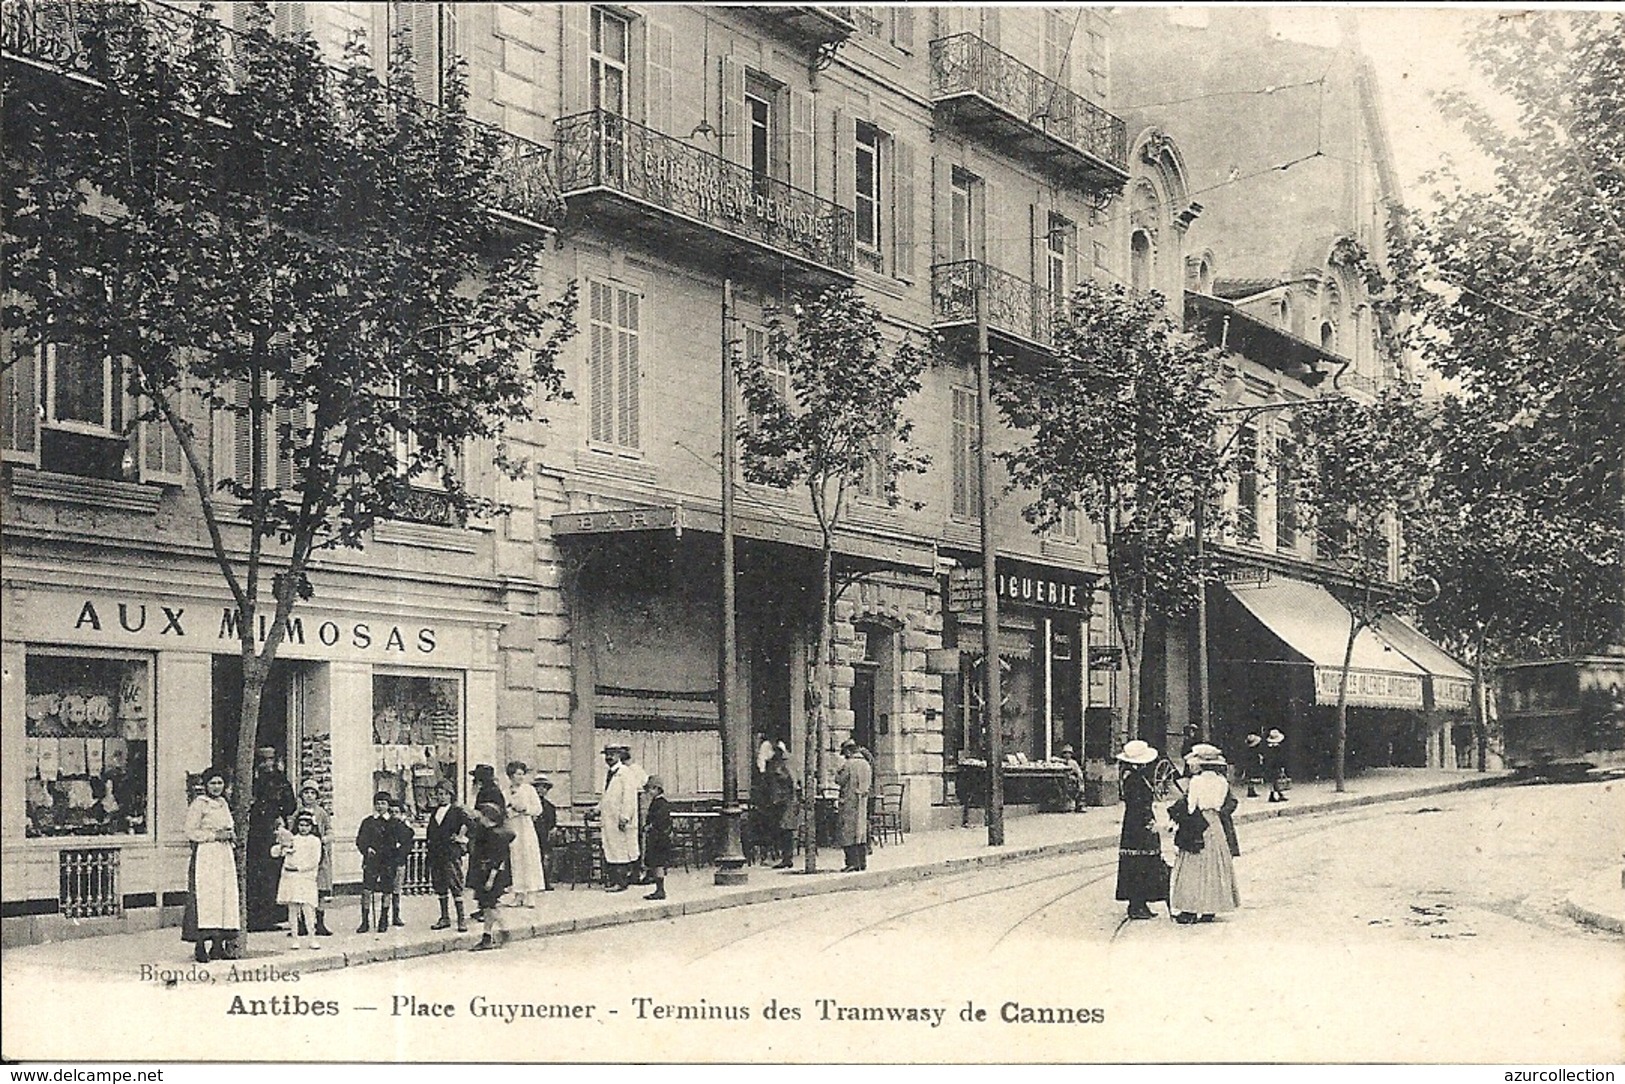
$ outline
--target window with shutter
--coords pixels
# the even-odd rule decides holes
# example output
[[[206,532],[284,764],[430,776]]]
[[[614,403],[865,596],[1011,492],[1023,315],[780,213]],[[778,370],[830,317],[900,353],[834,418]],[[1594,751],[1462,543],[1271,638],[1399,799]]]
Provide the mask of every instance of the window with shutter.
[[[877,250],[881,242],[881,134],[874,125],[860,122],[856,127],[854,169],[856,228],[856,238],[859,245],[871,250]]]
[[[1283,440],[1278,446],[1278,456],[1276,470],[1275,513],[1276,547],[1280,550],[1296,551],[1298,544],[1298,516],[1296,483],[1292,462],[1295,452],[1292,442]]]
[[[14,356],[11,341],[8,334],[0,345],[0,355],[10,364],[0,365],[0,460],[38,466],[40,461],[40,401],[39,388],[40,374],[39,355],[31,350]]]
[[[640,346],[641,296],[637,292],[611,283],[593,282],[589,284],[588,382],[589,386],[589,440],[595,443],[635,452],[640,446]]]
[[[957,518],[975,518],[980,514],[980,494],[977,455],[979,436],[977,425],[977,396],[973,389],[957,387],[952,390],[952,515]]]
[[[891,441],[884,435],[877,435],[872,441],[857,488],[858,496],[868,500],[882,501],[887,498],[884,483],[891,453]]]
[[[222,481],[233,480],[245,488],[253,485],[254,419],[249,411],[250,397],[248,380],[240,380],[233,383],[225,397],[238,409],[217,411],[214,424],[214,481],[217,488]],[[275,381],[266,379],[263,389],[264,403],[258,413],[262,462],[261,485],[268,490],[292,489],[297,483],[291,446],[299,438],[291,408],[273,405],[276,394]]]
[[[167,485],[179,485],[185,483],[185,465],[179,439],[167,421],[161,416],[143,420],[140,424],[140,477],[143,482]],[[143,400],[143,414],[150,408],[150,403]]]
[[[1258,437],[1257,432],[1251,425],[1242,429],[1237,438],[1235,453],[1237,464],[1237,531],[1240,538],[1246,541],[1256,541],[1259,536],[1259,516]]]
[[[445,58],[442,48],[442,5],[437,3],[392,2],[389,7],[390,47],[392,60],[396,41],[402,41],[410,50],[411,75],[414,97],[437,106],[441,102],[442,74]]]

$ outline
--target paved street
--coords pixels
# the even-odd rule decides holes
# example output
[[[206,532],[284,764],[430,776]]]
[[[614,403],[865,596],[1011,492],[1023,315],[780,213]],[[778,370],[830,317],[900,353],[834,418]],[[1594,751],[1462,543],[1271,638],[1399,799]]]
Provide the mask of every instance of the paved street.
[[[497,954],[456,953],[301,977],[298,982],[179,986],[168,994],[188,1026],[161,1035],[181,1055],[237,1055],[270,1038],[291,1044],[284,1056],[572,1059],[783,1059],[1618,1061],[1625,1052],[1618,1007],[1625,998],[1625,939],[1576,924],[1560,911],[1564,890],[1621,853],[1625,784],[1503,787],[1417,798],[1330,814],[1244,824],[1238,869],[1244,908],[1213,925],[1183,929],[1167,921],[1124,924],[1112,894],[1115,857],[1109,850],[1034,860],[871,890],[823,895],[515,943]],[[288,1021],[226,1013],[235,996],[332,1001],[337,1017]],[[129,988],[74,976],[46,991],[39,1010],[85,1012]],[[800,1014],[766,1029],[768,1005]],[[988,1014],[980,1023],[959,1018],[970,1001]],[[171,1020],[160,995],[154,1020]]]

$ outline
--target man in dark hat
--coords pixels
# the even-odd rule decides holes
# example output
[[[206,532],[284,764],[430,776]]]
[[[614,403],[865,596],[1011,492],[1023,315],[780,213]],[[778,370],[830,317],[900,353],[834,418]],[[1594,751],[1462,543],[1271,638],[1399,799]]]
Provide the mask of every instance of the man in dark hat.
[[[555,877],[550,866],[551,836],[557,825],[558,810],[550,800],[549,793],[553,785],[550,779],[544,775],[540,775],[532,782],[540,800],[542,811],[534,819],[544,874],[544,891],[553,891]]]
[[[249,932],[274,930],[286,919],[286,907],[275,903],[281,870],[281,859],[270,852],[279,829],[286,830],[298,805],[294,790],[274,747],[266,746],[257,748],[247,846],[246,890]]]

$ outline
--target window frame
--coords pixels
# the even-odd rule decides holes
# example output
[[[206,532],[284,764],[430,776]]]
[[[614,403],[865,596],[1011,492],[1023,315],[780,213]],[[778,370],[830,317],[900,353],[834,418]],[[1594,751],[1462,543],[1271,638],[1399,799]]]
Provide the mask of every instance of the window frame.
[[[981,508],[980,478],[977,468],[977,447],[980,437],[977,422],[977,393],[974,387],[956,384],[951,387],[950,462],[950,515],[957,520],[979,520]],[[966,415],[961,418],[960,409],[962,403],[966,405]],[[963,489],[960,484],[961,476],[964,480]]]
[[[881,253],[884,244],[882,204],[885,187],[883,183],[884,153],[884,134],[877,125],[866,121],[858,121],[855,127],[853,169],[854,199],[854,237],[859,248],[873,254]],[[864,177],[863,163],[866,153],[869,159],[868,165],[869,183],[867,190],[862,182]],[[866,225],[871,235],[866,241],[864,234]]]
[[[644,454],[641,400],[642,382],[642,311],[645,294],[641,288],[614,279],[588,276],[588,303],[584,314],[587,373],[587,445],[590,449],[629,458],[641,458]],[[599,429],[599,401],[594,378],[594,338],[598,328],[606,328],[609,341],[608,376],[612,393],[606,432]],[[594,313],[594,290],[608,290],[610,308],[608,321],[599,320]],[[628,336],[635,347],[630,390],[626,387],[623,353]],[[622,322],[627,298],[634,299],[634,324],[629,327]],[[632,443],[621,443],[623,429],[628,430]]]
[[[595,4],[589,11],[589,102],[592,109],[625,119],[629,117],[632,22],[629,18]],[[621,53],[618,57],[604,50],[604,27],[612,23],[620,28]],[[608,108],[604,102],[605,77],[612,73],[618,76],[618,108]]]
[[[1235,526],[1238,539],[1244,542],[1256,543],[1261,540],[1260,498],[1261,492],[1258,465],[1260,449],[1260,430],[1250,423],[1240,427],[1235,434],[1235,457],[1239,466],[1236,477],[1236,513]],[[1252,455],[1245,454],[1249,448]]]
[[[1053,210],[1048,213],[1044,247],[1046,266],[1046,285],[1052,296],[1052,302],[1058,305],[1065,302],[1070,287],[1069,278],[1069,258],[1066,241],[1069,234],[1076,235],[1076,224],[1065,216]]]
[[[981,179],[970,171],[956,165],[950,169],[949,254],[950,262],[977,260],[979,248],[976,233],[978,192]]]

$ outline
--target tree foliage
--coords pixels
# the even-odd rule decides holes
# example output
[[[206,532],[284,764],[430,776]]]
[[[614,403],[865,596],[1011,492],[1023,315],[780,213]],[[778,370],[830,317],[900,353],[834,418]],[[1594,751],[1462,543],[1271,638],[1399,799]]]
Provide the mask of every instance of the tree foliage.
[[[1056,317],[1054,358],[1030,368],[1001,365],[993,395],[1007,423],[1026,438],[1016,449],[1001,454],[1014,484],[1034,494],[1023,515],[1040,530],[1054,526],[1068,509],[1081,511],[1105,530],[1109,592],[1129,671],[1129,735],[1138,725],[1138,688],[1147,617],[1187,613],[1202,587],[1191,530],[1198,504],[1215,513],[1222,466],[1216,440],[1217,354],[1177,328],[1157,293],[1138,294],[1085,282],[1073,294],[1065,313]]]
[[[912,426],[903,406],[918,390],[929,351],[912,342],[887,343],[877,310],[850,287],[836,287],[795,306],[793,323],[776,316],[769,327],[765,355],[734,351],[733,361],[749,416],[742,419],[737,433],[745,476],[751,481],[783,488],[804,485],[821,532],[822,550],[814,676],[808,688],[809,708],[804,760],[804,852],[807,871],[816,870],[816,821],[813,803],[821,779],[834,639],[834,536],[851,495],[861,489],[895,507],[899,502],[898,478],[925,470],[927,458],[910,445]]]
[[[363,545],[375,523],[401,514],[416,485],[433,484],[458,518],[497,510],[491,498],[468,488],[464,452],[477,441],[511,474],[523,468],[500,451],[507,427],[530,417],[537,399],[566,395],[556,355],[573,330],[574,291],[547,298],[540,279],[546,232],[505,227],[490,213],[503,183],[503,136],[469,120],[459,70],[448,73],[445,106],[433,109],[410,99],[411,56],[401,41],[383,83],[360,37],[349,41],[342,68],[330,68],[309,36],[277,39],[267,4],[252,7],[246,34],[228,34],[206,9],[195,16],[150,3],[78,5],[75,21],[50,24],[74,73],[7,64],[4,94],[5,325],[12,363],[39,357],[41,342],[71,342],[114,359],[146,422],[166,426],[177,443],[238,616],[245,676],[234,809],[245,841],[260,693],[293,608],[316,591],[309,574],[322,550]],[[231,464],[207,437],[215,422],[248,435]],[[268,586],[273,615],[257,623]]]
[[[1434,500],[1412,530],[1418,564],[1442,583],[1445,600],[1422,615],[1433,633],[1461,647],[1481,643],[1495,656],[1574,653],[1625,640],[1625,310],[1625,24],[1616,11],[1542,13],[1490,21],[1469,41],[1474,61],[1513,112],[1503,117],[1487,102],[1457,92],[1440,101],[1495,168],[1489,186],[1475,189],[1447,167],[1433,176],[1437,210],[1405,216],[1391,256],[1402,298],[1416,317],[1411,344],[1457,388],[1435,419],[1440,471]]]

